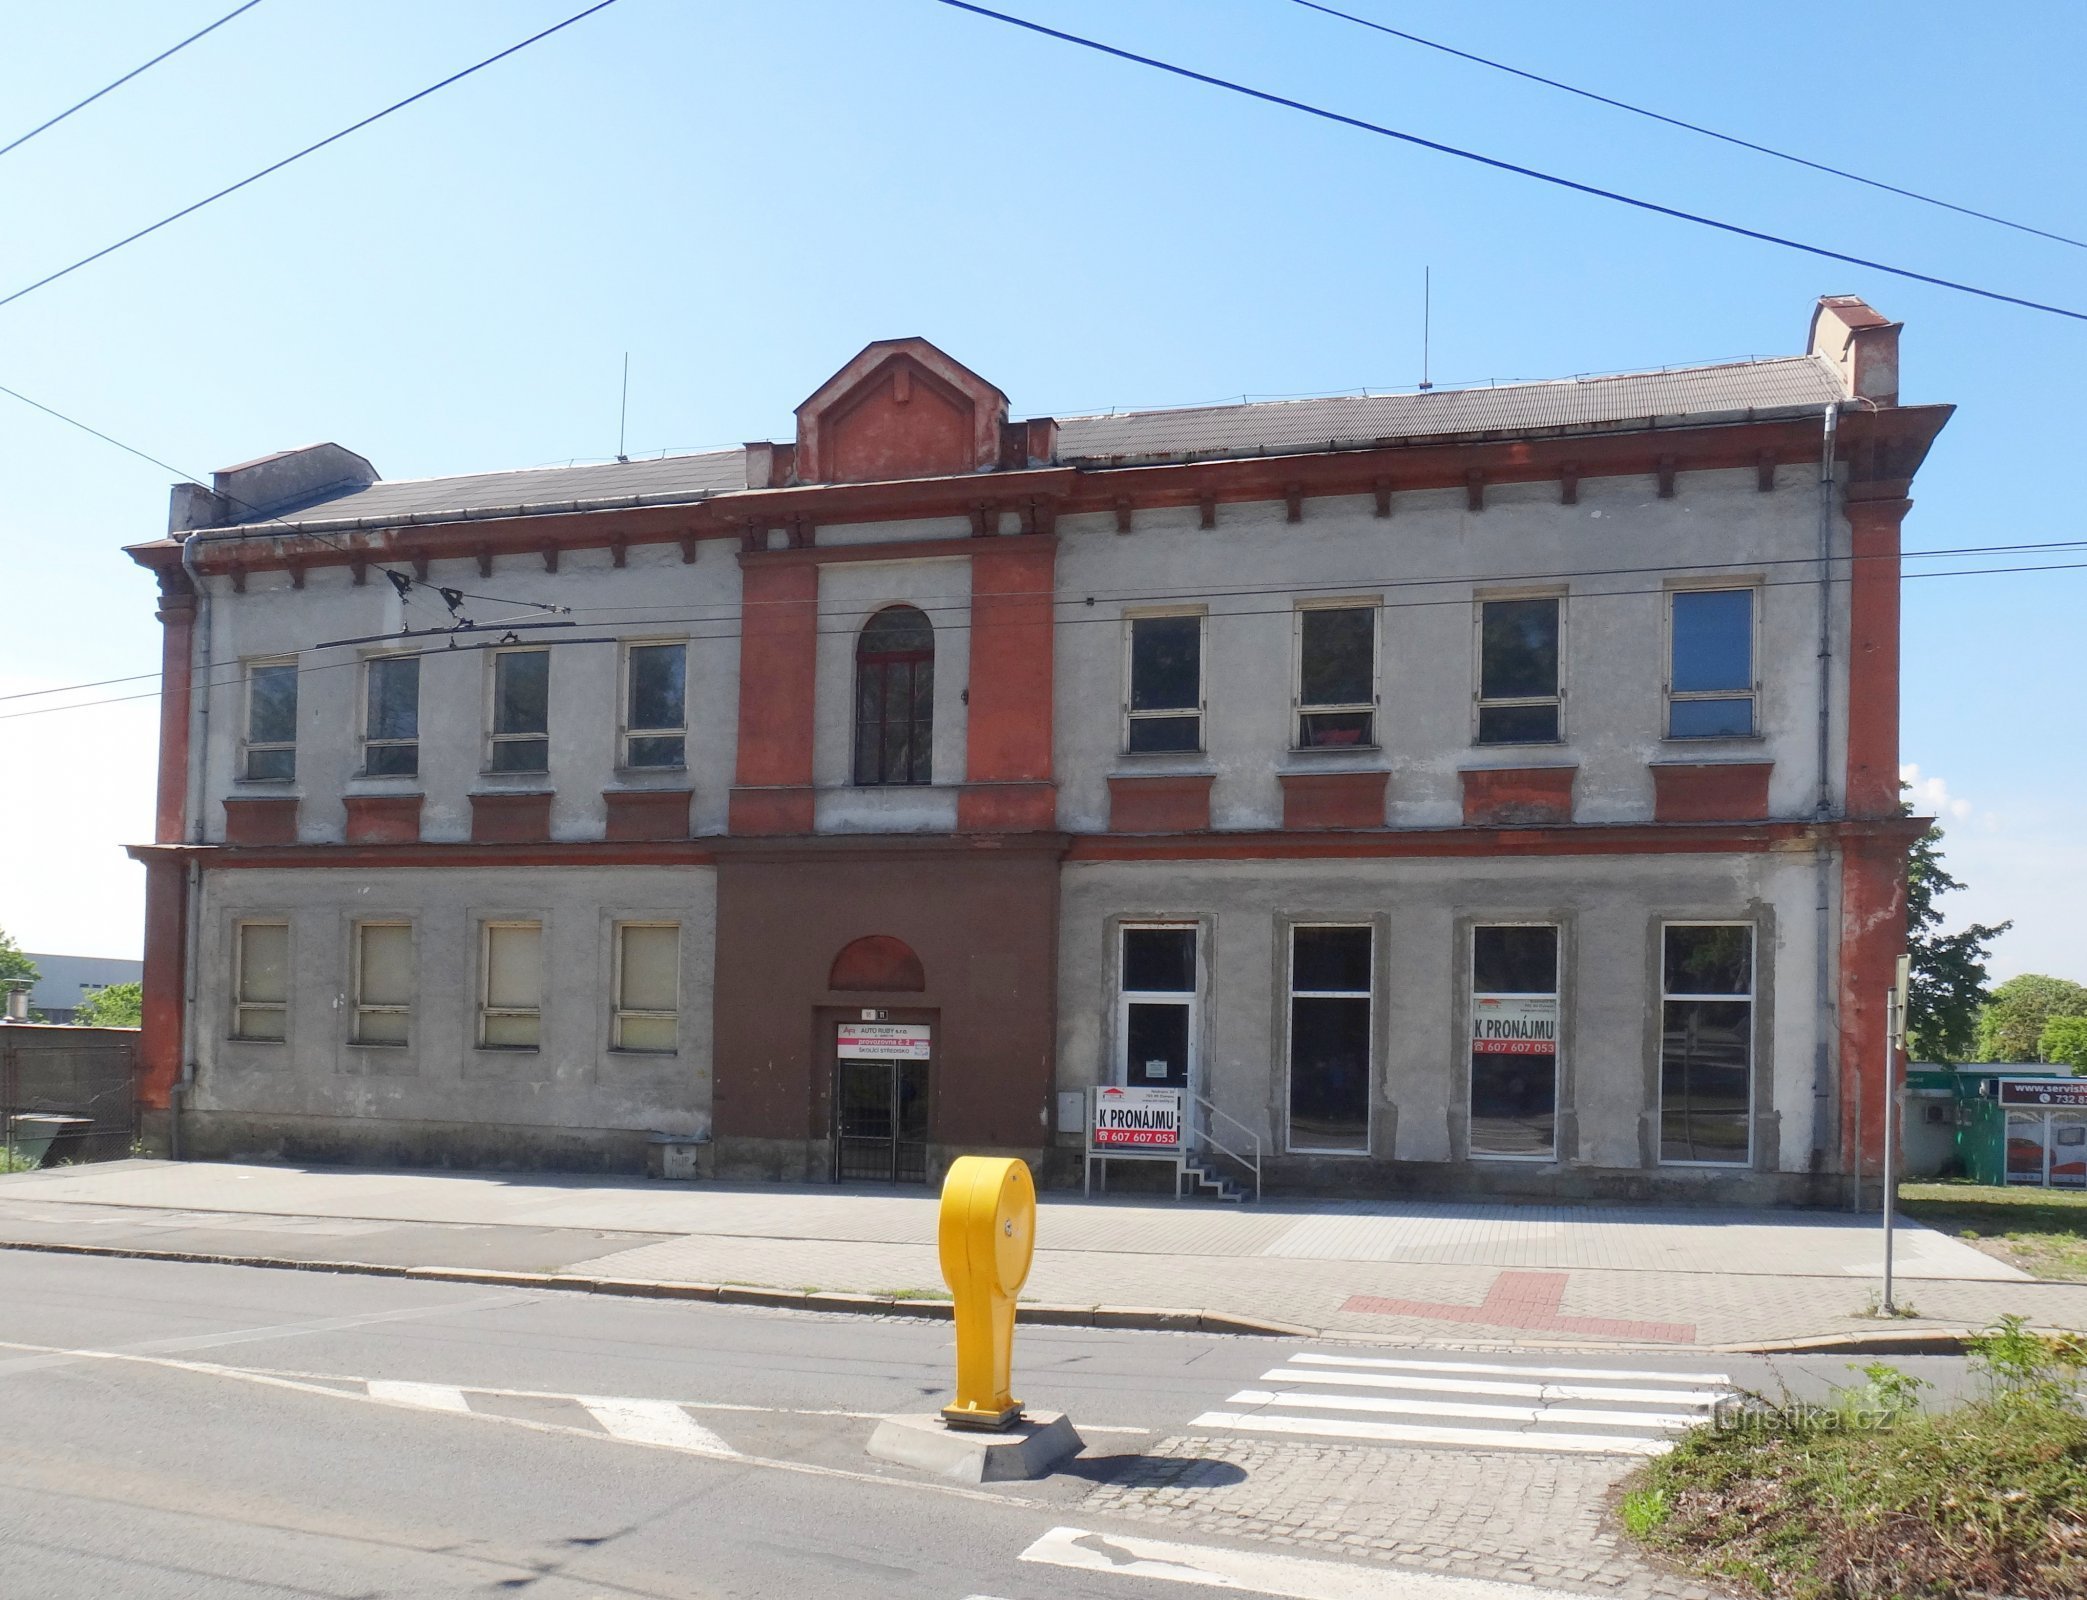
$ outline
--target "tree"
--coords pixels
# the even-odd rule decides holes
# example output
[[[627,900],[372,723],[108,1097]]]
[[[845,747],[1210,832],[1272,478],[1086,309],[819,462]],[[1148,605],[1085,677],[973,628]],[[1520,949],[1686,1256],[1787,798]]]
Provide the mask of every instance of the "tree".
[[[77,1026],[120,1027],[137,1027],[141,1025],[142,1007],[142,985],[138,981],[107,985],[84,996],[73,1017],[73,1024]]]
[[[2069,1066],[2076,1075],[2087,1076],[2087,1016],[2054,1016],[2047,1021],[2039,1036],[2038,1047],[2040,1058],[2047,1063]]]
[[[1982,1062],[2026,1062],[2040,1059],[2038,1052],[2045,1026],[2052,1018],[2087,1016],[2087,987],[2064,979],[2038,974],[2022,974],[1997,986],[1978,1021],[1976,1059]]]
[[[1987,1001],[1989,945],[2012,925],[1973,924],[1955,933],[1939,932],[1943,918],[1933,902],[1943,894],[1964,887],[1941,864],[1942,829],[1931,827],[1914,846],[1909,856],[1907,890],[1910,978],[1906,1020],[1909,1052],[1913,1059],[1943,1063],[1968,1058],[1977,1040],[1979,1021]]]
[[[4,930],[0,928],[0,983],[12,980],[26,980],[32,984],[40,979],[40,972],[31,960]]]

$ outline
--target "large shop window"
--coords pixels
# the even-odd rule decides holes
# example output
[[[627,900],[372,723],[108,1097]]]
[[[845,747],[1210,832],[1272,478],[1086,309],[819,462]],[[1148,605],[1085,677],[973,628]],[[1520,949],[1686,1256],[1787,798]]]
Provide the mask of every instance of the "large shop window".
[[[414,982],[413,937],[411,925],[403,922],[366,922],[355,925],[354,982],[355,1004],[353,1042],[362,1045],[401,1046],[408,1043]]]
[[[932,771],[934,640],[932,625],[920,610],[903,605],[882,609],[865,624],[857,641],[854,782],[861,786],[929,785]]]
[[[388,657],[369,660],[366,666],[365,705],[364,774],[371,776],[417,776],[420,659],[416,657]]]
[[[482,925],[481,992],[479,1044],[488,1049],[536,1050],[541,1043],[542,925],[537,922],[495,922]]]
[[[1194,752],[1202,748],[1204,618],[1199,613],[1131,618],[1127,632],[1127,680],[1125,750],[1133,753]]]
[[[1745,1164],[1750,1158],[1753,1033],[1754,930],[1749,924],[1670,924],[1663,929],[1663,989],[1661,1063],[1661,1161],[1684,1164]]]
[[[1746,737],[1755,733],[1755,593],[1749,588],[1677,591],[1671,594],[1668,734],[1670,738]]]
[[[232,1034],[237,1040],[278,1041],[286,1040],[289,978],[289,926],[283,922],[246,921],[238,924],[235,931],[233,988],[235,999]]]
[[[1536,598],[1482,601],[1479,610],[1480,683],[1477,738],[1479,744],[1551,743],[1561,739],[1561,697],[1560,680],[1562,600],[1557,596]]]
[[[631,769],[679,769],[686,765],[686,644],[677,642],[632,644],[625,651],[625,694],[624,765]]]
[[[298,687],[298,666],[293,660],[250,662],[246,670],[246,732],[244,752],[244,775],[247,780],[294,780]]]
[[[490,770],[497,773],[543,773],[548,771],[548,721],[550,653],[547,649],[498,651],[493,658]]]
[[[1368,926],[1300,925],[1291,929],[1289,1020],[1289,1149],[1301,1152],[1365,1153],[1368,1149],[1371,1064],[1372,929]]]
[[[1374,605],[1308,606],[1297,612],[1298,748],[1370,746],[1375,743],[1375,698],[1378,609]]]
[[[616,1005],[611,1046],[619,1051],[670,1053],[677,1048],[679,1019],[680,927],[674,924],[624,923],[616,928],[615,963]]]
[[[1120,935],[1119,1081],[1129,1086],[1190,1089],[1196,1040],[1197,930],[1194,926],[1124,926]]]
[[[1470,1033],[1470,1154],[1481,1157],[1549,1159],[1555,1157],[1559,1024],[1559,929],[1552,924],[1475,926],[1472,933],[1472,987]]]

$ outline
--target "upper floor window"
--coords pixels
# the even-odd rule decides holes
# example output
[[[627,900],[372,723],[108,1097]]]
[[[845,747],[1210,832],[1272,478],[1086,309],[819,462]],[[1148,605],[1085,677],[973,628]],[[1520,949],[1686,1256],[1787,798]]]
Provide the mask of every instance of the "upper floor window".
[[[856,698],[854,780],[859,786],[924,785],[931,782],[934,648],[933,628],[921,610],[901,604],[878,611],[863,627],[856,646]]]
[[[417,774],[420,658],[411,656],[373,658],[366,665],[364,740],[364,774],[372,776],[412,776]]]
[[[244,776],[249,780],[289,780],[294,778],[298,687],[298,668],[295,659],[249,662],[246,671],[246,731],[244,751]]]
[[[1479,681],[1477,739],[1478,744],[1552,743],[1561,739],[1561,684],[1562,600],[1556,596],[1481,601],[1479,609]]]
[[[628,768],[680,768],[686,765],[686,644],[680,642],[632,644],[625,649],[624,738],[624,765]]]
[[[1297,748],[1368,747],[1376,742],[1374,729],[1377,633],[1376,605],[1312,605],[1297,612]]]
[[[1132,752],[1193,752],[1202,748],[1204,618],[1200,613],[1131,617],[1127,633],[1126,751]]]
[[[1674,738],[1747,737],[1755,734],[1755,594],[1752,588],[1677,590],[1670,594],[1670,651],[1667,737]]]
[[[243,921],[235,926],[233,987],[234,1003],[232,1037],[246,1040],[283,1041],[287,1034],[289,971],[289,931],[287,923],[279,921]]]
[[[542,773],[548,770],[548,700],[550,651],[538,649],[496,651],[493,658],[489,770],[498,773]]]

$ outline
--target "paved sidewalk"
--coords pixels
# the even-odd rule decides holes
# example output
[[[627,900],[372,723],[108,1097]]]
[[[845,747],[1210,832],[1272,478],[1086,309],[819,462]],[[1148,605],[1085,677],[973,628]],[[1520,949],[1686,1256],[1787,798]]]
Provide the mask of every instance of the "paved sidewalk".
[[[1424,1344],[1757,1347],[1811,1338],[1872,1338],[1977,1328],[2010,1311],[2043,1326],[2087,1328],[2087,1284],[2041,1283],[1967,1245],[1909,1222],[1899,1232],[1900,1297],[1921,1315],[1891,1322],[1868,1316],[1882,1261],[1877,1220],[1834,1213],[1667,1207],[1513,1205],[1479,1201],[1272,1201],[1244,1208],[1051,1197],[1040,1204],[1037,1256],[1024,1301],[1066,1307],[1147,1308],[1234,1318],[1312,1334]],[[386,1267],[491,1271],[632,1284],[727,1285],[911,1299],[943,1291],[934,1246],[934,1194],[767,1186],[666,1185],[624,1180],[128,1161],[0,1177],[0,1243]]]

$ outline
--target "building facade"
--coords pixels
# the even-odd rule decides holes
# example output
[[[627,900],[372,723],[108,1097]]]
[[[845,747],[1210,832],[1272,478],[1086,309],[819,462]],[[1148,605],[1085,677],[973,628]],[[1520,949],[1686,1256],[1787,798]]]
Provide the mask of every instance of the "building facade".
[[[336,444],[281,453],[176,489],[168,536],[129,549],[159,576],[165,652],[157,840],[134,850],[149,869],[144,1098],[190,1153],[637,1169],[656,1135],[696,1141],[717,1176],[930,1182],[961,1151],[1017,1153],[1061,1183],[1078,1167],[1083,1090],[1102,1083],[1186,1088],[1193,1125],[1258,1148],[1271,1189],[1826,1199],[1875,1159],[1884,1104],[1881,997],[1903,939],[1904,819],[1897,789],[1899,535],[1911,479],[1950,409],[1898,403],[1897,327],[1851,297],[1821,300],[1803,356],[1554,383],[1063,419],[1013,418],[999,389],[919,338],[872,343],[799,407],[794,440],[657,460],[396,483]]]

